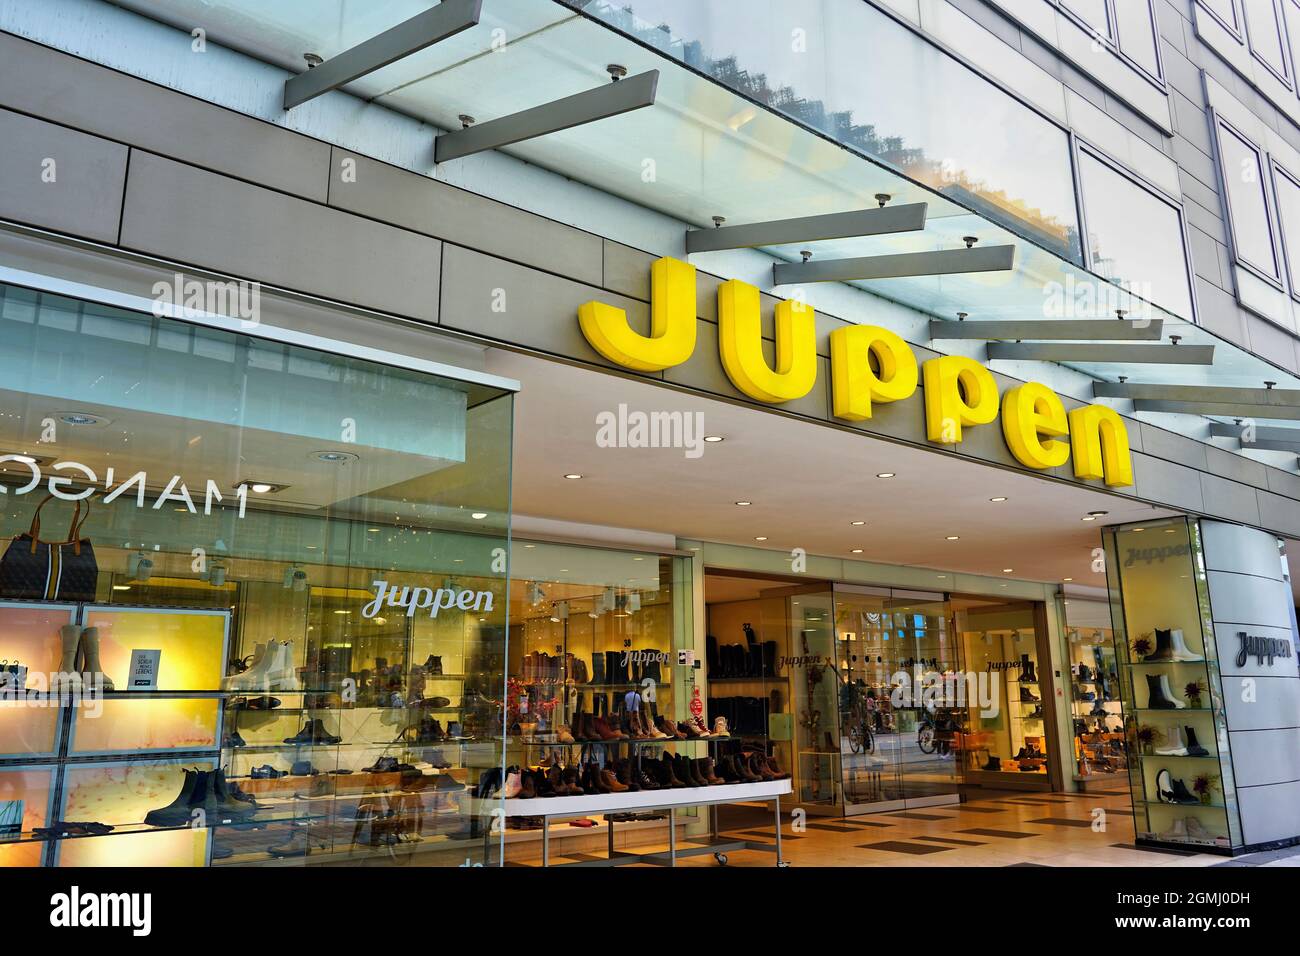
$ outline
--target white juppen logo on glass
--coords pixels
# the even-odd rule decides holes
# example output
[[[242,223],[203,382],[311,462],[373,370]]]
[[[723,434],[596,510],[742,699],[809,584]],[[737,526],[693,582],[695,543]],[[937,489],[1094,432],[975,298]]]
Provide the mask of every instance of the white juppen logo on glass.
[[[404,587],[390,586],[385,579],[372,581],[377,596],[362,609],[362,617],[375,618],[384,606],[405,608],[407,617],[413,616],[417,609],[429,609],[430,616],[436,618],[441,610],[448,610],[454,607],[462,611],[491,611],[493,607],[493,593],[487,590],[457,589],[446,587],[435,589],[424,587]]]
[[[29,455],[0,455],[0,464],[16,462],[26,466],[31,472],[31,481],[11,490],[14,495],[28,494],[41,485],[44,480],[50,494],[62,500],[75,501],[91,497],[100,483],[97,473],[87,465],[73,461],[55,462],[50,469],[57,471],[71,471],[73,475],[50,474],[46,480],[37,461]],[[144,508],[149,475],[140,470],[116,485],[116,469],[110,465],[106,471],[102,485],[105,493],[101,502],[108,504],[133,489],[137,508]],[[198,514],[198,509],[182,476],[172,474],[152,505],[154,511],[170,503],[182,505],[192,514]],[[220,504],[224,499],[215,480],[207,479],[203,505],[203,515],[210,515],[214,502]],[[242,483],[234,489],[240,519],[245,516],[249,486]],[[0,494],[9,494],[11,489],[0,483]],[[74,492],[66,490],[78,484],[84,486],[82,490]]]

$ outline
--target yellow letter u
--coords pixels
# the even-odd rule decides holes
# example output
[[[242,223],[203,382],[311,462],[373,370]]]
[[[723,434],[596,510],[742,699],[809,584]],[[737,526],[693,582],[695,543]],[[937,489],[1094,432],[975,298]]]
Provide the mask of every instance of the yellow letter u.
[[[815,311],[804,303],[787,300],[778,303],[775,312],[776,361],[774,369],[768,366],[762,347],[759,289],[734,278],[722,284],[718,293],[719,349],[723,366],[730,380],[743,393],[763,402],[781,403],[804,397],[813,389],[817,371]]]

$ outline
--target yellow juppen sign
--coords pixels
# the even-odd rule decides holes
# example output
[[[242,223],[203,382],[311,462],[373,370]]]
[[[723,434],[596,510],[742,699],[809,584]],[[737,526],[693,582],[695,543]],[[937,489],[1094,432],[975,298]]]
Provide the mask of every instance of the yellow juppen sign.
[[[1039,470],[1060,467],[1073,457],[1074,475],[1081,479],[1100,479],[1113,488],[1134,484],[1126,425],[1114,409],[1094,403],[1067,413],[1061,400],[1047,385],[1031,382],[1013,387],[1000,397],[993,373],[972,358],[951,354],[918,363],[915,353],[898,334],[878,326],[855,325],[834,329],[830,335],[832,415],[851,422],[871,419],[875,406],[909,398],[923,381],[927,439],[947,446],[963,441],[963,428],[990,424],[1001,415],[1002,431],[1011,454],[1025,466]],[[741,392],[763,403],[778,404],[802,398],[814,388],[817,370],[815,313],[807,304],[791,300],[778,302],[775,313],[776,362],[770,367],[763,355],[759,289],[733,278],[718,289],[719,354],[727,376]],[[695,349],[697,313],[695,267],[667,256],[652,264],[650,336],[631,330],[625,310],[594,301],[579,307],[579,321],[586,339],[605,359],[637,371],[652,373],[687,361]]]

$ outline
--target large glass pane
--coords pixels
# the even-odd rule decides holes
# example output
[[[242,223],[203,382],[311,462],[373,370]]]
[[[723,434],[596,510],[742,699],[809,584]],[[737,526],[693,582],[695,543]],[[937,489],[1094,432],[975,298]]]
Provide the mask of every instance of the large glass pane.
[[[1135,62],[1155,78],[1161,76],[1157,48],[1157,34],[1148,0],[1117,0],[1114,4],[1121,50]]]
[[[511,392],[261,338],[5,287],[0,313],[4,341],[0,428],[3,535],[16,537],[0,561],[0,659],[22,659],[27,669],[20,711],[0,709],[0,770],[23,763],[53,776],[60,802],[48,817],[94,827],[92,836],[48,827],[40,787],[23,796],[21,841],[50,844],[44,861],[61,865],[328,863],[402,859],[429,866],[498,861],[501,839],[489,826],[494,802],[474,793],[500,773],[508,591]],[[4,781],[43,781],[28,768]],[[58,714],[68,731],[53,735],[48,714]]]
[[[1075,780],[1081,782],[1127,774],[1128,758],[1109,604],[1103,593],[1092,598],[1075,593],[1060,597],[1059,606],[1064,637],[1064,659],[1068,661],[1070,676],[1067,693],[1071,716]]]
[[[1281,77],[1286,78],[1289,74],[1283,43],[1283,33],[1273,0],[1245,0],[1243,5],[1248,43],[1253,54],[1267,66]]]
[[[795,119],[860,152],[893,165],[902,172],[1069,259],[1080,260],[1067,139],[1063,131],[867,3],[824,0],[798,4],[767,0],[746,4],[743,17],[728,5],[679,0],[634,0],[622,4],[600,0],[571,0],[572,4],[701,71],[730,88]],[[863,56],[863,36],[872,38],[870,56]],[[735,123],[750,121],[738,113]]]
[[[1111,34],[1109,19],[1107,10],[1108,0],[1062,0],[1062,5],[1091,28],[1099,36],[1109,38]]]
[[[1239,27],[1236,12],[1236,0],[1198,0],[1201,6],[1212,12],[1225,24],[1235,30]]]
[[[1184,318],[1192,319],[1191,297],[1185,248],[1179,215],[1174,207],[1086,151],[1080,150],[1080,176],[1093,272]]]
[[[1253,145],[1220,121],[1218,132],[1221,172],[1227,194],[1234,247],[1237,259],[1255,268],[1274,280],[1280,279],[1264,188],[1265,179],[1260,151]]]
[[[1300,182],[1282,169],[1274,167],[1274,183],[1280,229],[1282,238],[1290,288],[1293,293],[1300,293]]]

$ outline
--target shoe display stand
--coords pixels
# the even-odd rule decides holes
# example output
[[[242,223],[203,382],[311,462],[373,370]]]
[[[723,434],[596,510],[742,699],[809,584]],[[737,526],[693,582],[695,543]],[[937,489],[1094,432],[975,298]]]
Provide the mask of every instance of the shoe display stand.
[[[5,721],[0,736],[0,785],[8,798],[23,801],[23,828],[0,837],[0,865],[55,866],[106,865],[204,865],[208,860],[212,833],[224,823],[218,818],[206,827],[155,827],[143,822],[147,812],[172,800],[186,768],[214,771],[220,764],[220,737],[227,695],[213,689],[221,673],[229,637],[230,611],[207,608],[150,608],[88,604],[0,602],[0,657],[17,657],[29,668],[27,689],[4,703]],[[96,646],[90,661],[79,651],[78,664],[92,680],[80,690],[36,691],[35,676],[61,672],[60,627],[96,633]],[[126,690],[134,649],[161,650],[156,690]],[[95,684],[96,672],[106,676],[109,683]]]
[[[541,817],[543,824],[540,830],[542,845],[541,866],[552,867],[550,821],[602,815],[607,823],[608,855],[604,858],[556,865],[587,867],[606,867],[639,864],[675,866],[679,857],[712,854],[725,866],[727,853],[749,849],[775,853],[777,866],[786,866],[781,849],[781,797],[791,793],[791,780],[786,779],[754,783],[726,784],[708,787],[529,799],[509,798],[504,800],[504,817]],[[615,849],[615,826],[609,815],[638,811],[667,811],[669,850],[655,853],[641,853]],[[774,810],[774,843],[721,838],[718,831],[716,809],[720,805],[750,802],[771,802]],[[710,834],[707,842],[692,841],[679,846],[677,831],[677,810],[701,806],[709,810]]]
[[[1074,768],[1073,779],[1079,784],[1113,785],[1117,778],[1126,779],[1128,770],[1128,751],[1118,669],[1108,603],[1103,599],[1082,595],[1076,591],[1061,596],[1065,657],[1068,662],[1070,676],[1066,691],[1070,714]]]
[[[1128,776],[1134,807],[1135,833],[1139,844],[1231,854],[1237,810],[1217,654],[1211,622],[1203,613],[1209,606],[1204,573],[1198,573],[1197,525],[1180,518],[1130,529],[1106,529],[1116,654],[1129,760]],[[1125,563],[1114,555],[1150,546],[1153,538],[1168,554],[1159,561]],[[1194,793],[1198,776],[1210,783],[1204,794]],[[1199,690],[1199,698],[1190,696],[1191,689]]]

